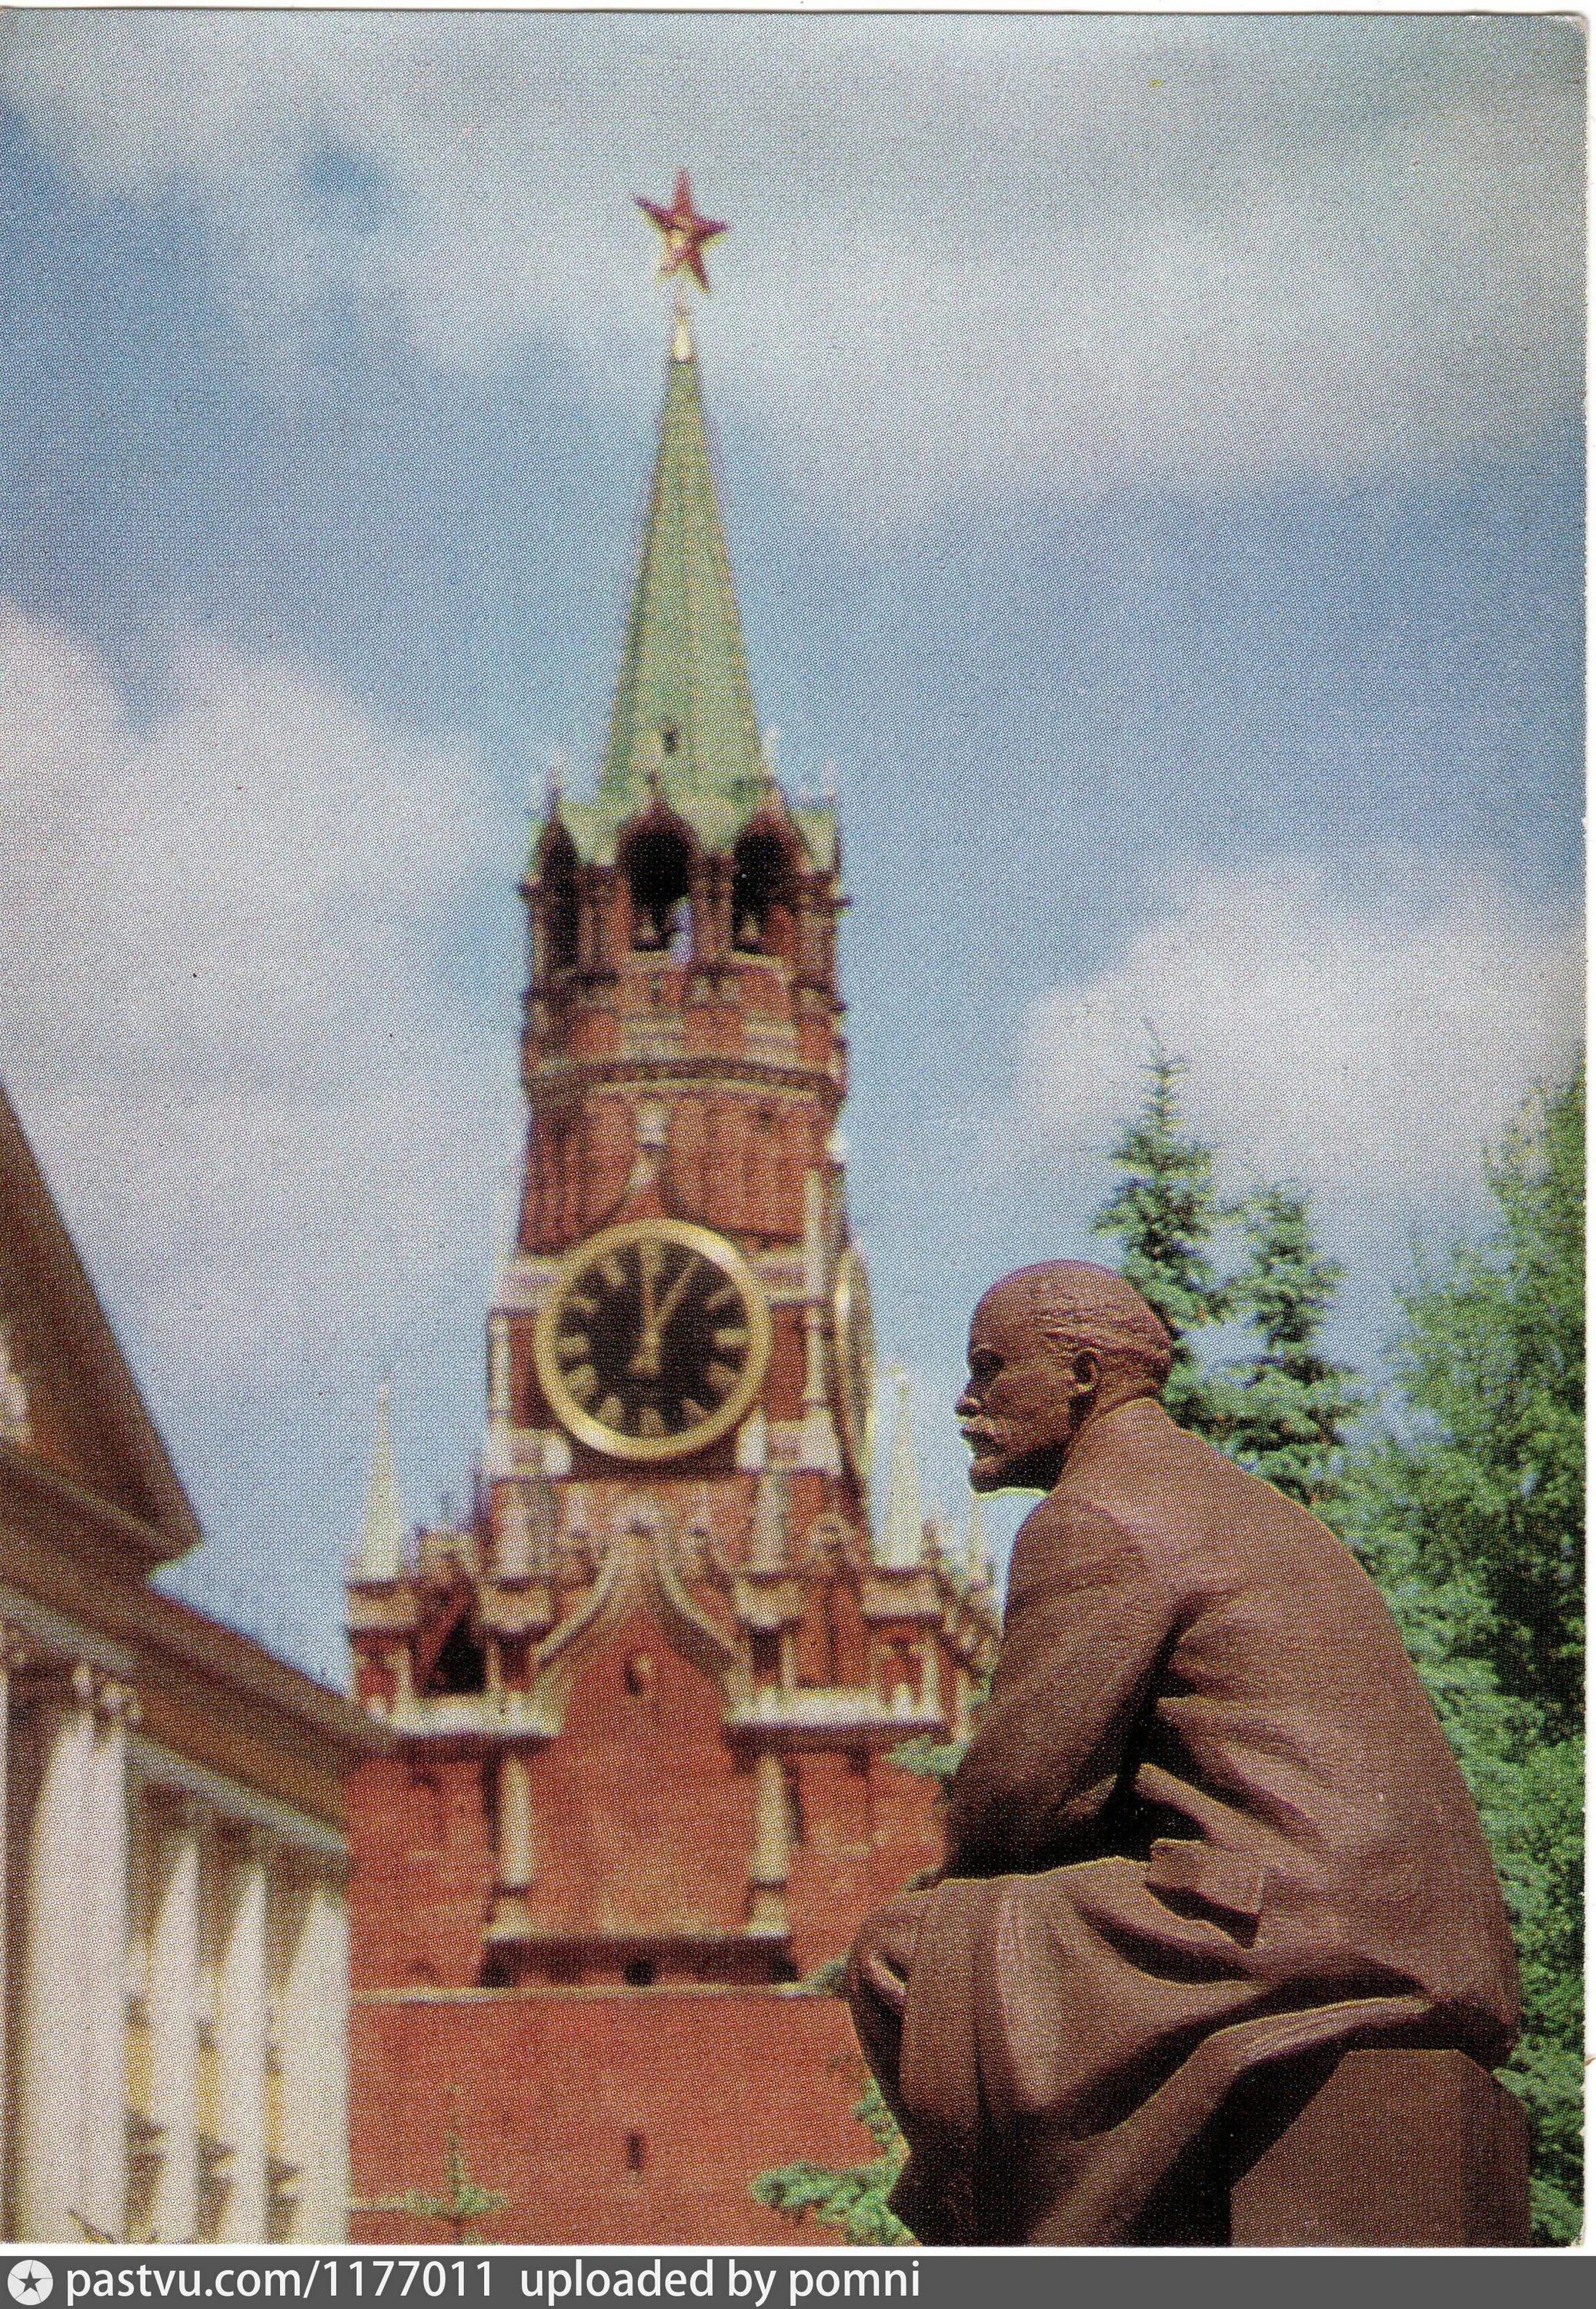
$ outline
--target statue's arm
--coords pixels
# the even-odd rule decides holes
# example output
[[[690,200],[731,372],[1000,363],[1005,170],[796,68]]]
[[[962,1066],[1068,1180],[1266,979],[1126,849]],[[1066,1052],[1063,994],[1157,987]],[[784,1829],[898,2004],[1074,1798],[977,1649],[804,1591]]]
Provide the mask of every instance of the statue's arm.
[[[982,1722],[952,1783],[948,1814],[946,1873],[953,1875],[1033,1871],[1066,1864],[1088,1847],[1094,1825],[1121,1778],[1131,1734],[1170,1639],[1176,1618],[1175,1598],[1138,1547],[1106,1517],[1049,1501],[1029,1521],[1015,1549],[1002,1645]]]

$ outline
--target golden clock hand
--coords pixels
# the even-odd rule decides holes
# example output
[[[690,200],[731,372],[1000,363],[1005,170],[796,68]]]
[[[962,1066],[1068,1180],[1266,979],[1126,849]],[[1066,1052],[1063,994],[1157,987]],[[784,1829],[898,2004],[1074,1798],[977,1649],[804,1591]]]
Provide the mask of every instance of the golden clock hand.
[[[694,1259],[689,1255],[661,1302],[656,1302],[653,1293],[651,1263],[644,1261],[642,1269],[649,1276],[644,1296],[644,1327],[639,1345],[628,1366],[631,1375],[653,1378],[660,1376],[663,1329],[679,1305],[694,1269]]]
[[[658,1377],[660,1372],[660,1323],[654,1294],[654,1276],[659,1256],[658,1247],[646,1241],[638,1246],[641,1319],[638,1344],[627,1365],[630,1376]]]
[[[694,1259],[690,1254],[685,1260],[684,1266],[656,1310],[655,1329],[657,1337],[676,1310],[680,1302],[694,1272]]]

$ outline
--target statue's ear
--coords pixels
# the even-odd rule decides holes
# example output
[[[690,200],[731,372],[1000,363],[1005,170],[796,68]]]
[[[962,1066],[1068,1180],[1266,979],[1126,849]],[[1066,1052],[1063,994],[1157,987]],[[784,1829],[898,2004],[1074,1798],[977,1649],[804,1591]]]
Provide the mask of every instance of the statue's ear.
[[[1082,1347],[1073,1355],[1070,1364],[1070,1376],[1073,1392],[1083,1395],[1095,1392],[1100,1381],[1102,1371],[1101,1358],[1094,1349]]]

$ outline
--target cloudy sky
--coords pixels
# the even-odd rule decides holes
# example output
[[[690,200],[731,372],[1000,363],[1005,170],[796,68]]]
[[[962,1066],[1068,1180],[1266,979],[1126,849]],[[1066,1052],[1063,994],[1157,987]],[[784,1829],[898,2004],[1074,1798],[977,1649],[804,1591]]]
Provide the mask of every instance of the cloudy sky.
[[[666,309],[633,193],[661,194],[686,161],[704,209],[732,221],[697,329],[757,697],[791,789],[838,780],[847,845],[852,1205],[875,1275],[884,1344],[911,1369],[930,1491],[957,1503],[961,1458],[948,1416],[971,1299],[1008,1265],[1082,1250],[1152,1028],[1188,1061],[1188,1106],[1246,1179],[1298,1179],[1349,1271],[1336,1344],[1376,1371],[1410,1244],[1480,1224],[1480,1156],[1532,1081],[1567,1064],[1581,1018],[1581,44],[1573,24],[1522,17],[772,18],[9,13],[0,22],[0,1067],[211,1535],[186,1588],[334,1671],[341,1569],[358,1520],[375,1384],[395,1379],[402,1484],[415,1515],[462,1489],[480,1423],[481,1315],[515,1160],[518,902],[529,805],[558,756],[580,785],[600,756],[661,386]]]

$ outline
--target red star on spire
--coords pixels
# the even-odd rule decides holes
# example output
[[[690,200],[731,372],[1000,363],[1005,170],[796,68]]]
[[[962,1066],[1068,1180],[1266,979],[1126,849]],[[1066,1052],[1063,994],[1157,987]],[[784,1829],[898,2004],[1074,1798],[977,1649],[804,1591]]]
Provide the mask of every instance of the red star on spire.
[[[687,169],[682,168],[677,174],[672,203],[669,208],[660,206],[640,195],[634,198],[663,238],[659,271],[663,277],[686,269],[706,293],[710,286],[703,252],[707,243],[728,229],[727,224],[703,217],[695,209]]]

